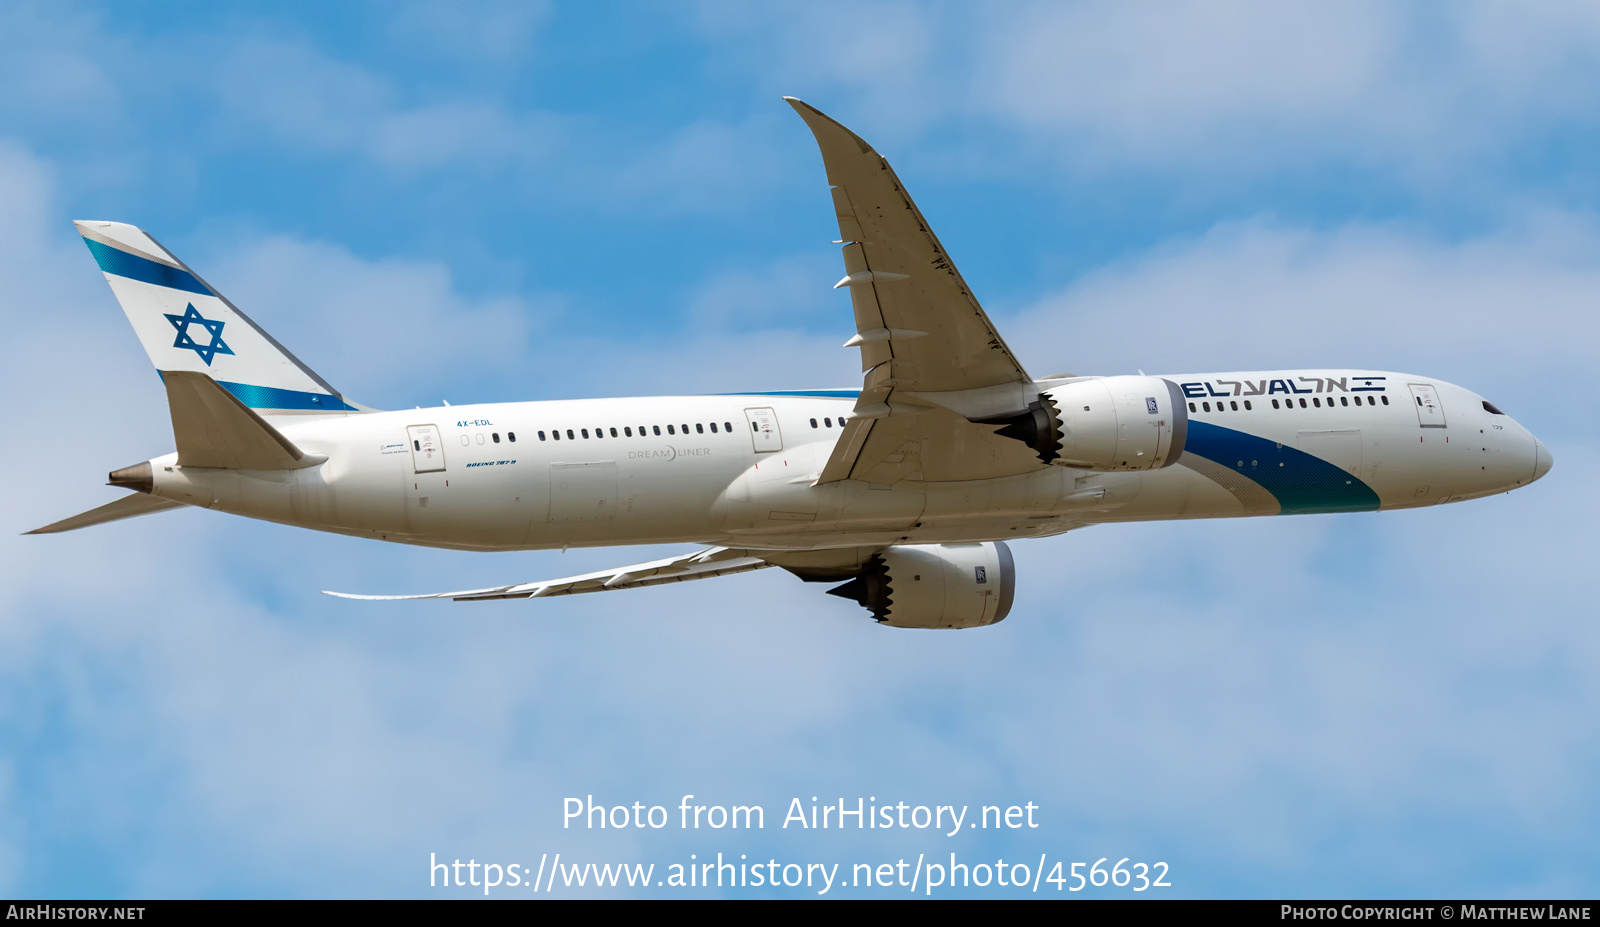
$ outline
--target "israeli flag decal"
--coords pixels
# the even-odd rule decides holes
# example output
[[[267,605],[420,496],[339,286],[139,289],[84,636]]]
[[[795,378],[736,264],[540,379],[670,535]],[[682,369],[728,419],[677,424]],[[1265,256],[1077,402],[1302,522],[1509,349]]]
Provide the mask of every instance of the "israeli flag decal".
[[[209,367],[215,355],[222,354],[232,355],[235,353],[222,341],[221,334],[225,322],[216,320],[208,320],[201,316],[191,302],[183,315],[164,314],[177,331],[177,337],[173,344],[175,348],[193,349]],[[203,329],[208,343],[202,344],[189,333],[190,327],[197,325]]]

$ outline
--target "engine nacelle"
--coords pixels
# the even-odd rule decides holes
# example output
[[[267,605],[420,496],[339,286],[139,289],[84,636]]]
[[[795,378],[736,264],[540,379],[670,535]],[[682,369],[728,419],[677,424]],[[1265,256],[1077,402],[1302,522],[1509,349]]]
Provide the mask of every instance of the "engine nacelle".
[[[828,592],[854,601],[871,610],[878,622],[895,627],[942,629],[978,627],[998,623],[1006,617],[1012,605],[1015,588],[1015,566],[1010,551],[1003,542],[891,546],[872,558],[857,578]]]
[[[1187,409],[1179,385],[1161,378],[1146,376],[1087,377],[1052,388],[1043,395],[1053,407],[1060,440],[1051,463],[1093,471],[1137,471],[1159,469],[1175,463],[1182,453],[1187,429]]]

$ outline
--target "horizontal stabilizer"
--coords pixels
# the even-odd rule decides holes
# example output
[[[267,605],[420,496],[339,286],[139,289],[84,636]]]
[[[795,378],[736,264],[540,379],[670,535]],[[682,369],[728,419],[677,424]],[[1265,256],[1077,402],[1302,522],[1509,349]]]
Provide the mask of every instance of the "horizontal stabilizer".
[[[326,457],[307,455],[231,393],[205,374],[191,371],[165,371],[161,374],[166,385],[179,465],[187,467],[262,470],[300,469],[321,463]]]
[[[102,506],[26,533],[31,534],[58,533],[146,514],[182,507],[181,503],[140,493],[136,493]]]
[[[364,595],[326,591],[328,595],[361,600],[400,600],[452,598],[458,601],[542,597],[633,588],[734,574],[768,567],[772,564],[743,550],[714,547],[683,556],[559,579],[464,591],[409,595]]]

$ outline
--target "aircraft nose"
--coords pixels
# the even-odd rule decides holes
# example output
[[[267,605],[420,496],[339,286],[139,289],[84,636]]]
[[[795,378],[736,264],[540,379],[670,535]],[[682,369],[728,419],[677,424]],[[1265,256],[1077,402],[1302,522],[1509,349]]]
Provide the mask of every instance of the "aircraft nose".
[[[1535,438],[1535,458],[1533,480],[1537,480],[1544,476],[1551,468],[1553,464],[1553,458],[1547,447]]]

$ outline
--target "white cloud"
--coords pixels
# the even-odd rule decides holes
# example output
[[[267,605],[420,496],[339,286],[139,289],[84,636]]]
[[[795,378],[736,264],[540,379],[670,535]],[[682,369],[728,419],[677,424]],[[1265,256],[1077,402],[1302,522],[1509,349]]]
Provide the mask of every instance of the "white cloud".
[[[983,59],[995,72],[987,97],[1018,119],[1059,127],[1085,123],[1140,147],[1164,144],[1243,122],[1283,129],[1304,119],[1319,120],[1329,112],[1349,113],[1373,92],[1392,56],[1399,18],[1382,5],[1357,3],[1326,7],[1288,7],[1265,3],[1032,6],[1002,18]]]
[[[1107,156],[1190,163],[1220,148],[1235,157],[1246,146],[1262,147],[1266,161],[1280,158],[1284,142],[1337,125],[1387,118],[1395,105],[1408,109],[1414,102],[1406,91],[1399,100],[1385,99],[1403,37],[1404,18],[1395,8],[1374,4],[1298,7],[1245,2],[1216,4],[1030,6],[1011,10],[988,35],[969,105],[994,107],[1007,118],[1057,137],[1074,133]],[[1392,128],[1411,128],[1409,118]],[[1372,111],[1380,98],[1387,108]]]
[[[8,89],[0,105],[17,122],[36,120],[53,127],[63,122],[95,121],[105,130],[118,115],[124,102],[124,91],[106,68],[106,58],[114,46],[104,40],[97,16],[63,5],[39,6],[12,3],[0,10],[0,80]]]
[[[821,252],[810,255],[783,258],[753,267],[726,270],[703,283],[689,296],[689,318],[698,326],[739,331],[762,327],[782,329],[808,326],[819,320],[835,331],[842,332],[841,340],[854,333],[849,320],[848,305],[829,289],[835,277],[842,275],[842,261],[836,253]]]
[[[509,297],[464,298],[457,289],[448,268],[436,263],[397,259],[364,259],[337,245],[274,236],[260,237],[225,231],[208,236],[220,253],[185,259],[301,359],[354,400],[381,407],[411,396],[413,404],[452,398],[446,390],[479,388],[486,382],[512,380],[525,363],[531,333],[543,327],[559,307],[555,297],[532,302]],[[474,371],[464,383],[460,371]],[[457,393],[453,401],[471,400]]]
[[[467,3],[412,0],[401,5],[387,23],[389,32],[413,48],[455,59],[467,65],[512,61],[532,53],[540,30],[553,14],[552,4],[543,0],[478,0]]]
[[[777,105],[739,124],[704,119],[670,129],[662,138],[650,138],[628,146],[596,146],[581,156],[582,161],[564,166],[566,195],[589,204],[596,198],[613,210],[636,216],[642,206],[656,212],[724,217],[746,216],[785,182],[785,169],[792,169],[804,153],[779,144]]]
[[[722,42],[716,54],[771,86],[797,87],[815,103],[893,148],[895,135],[957,123],[971,148],[985,149],[1004,171],[1018,159],[1060,164],[1098,176],[1133,169],[1266,177],[1321,174],[1336,165],[1384,170],[1411,187],[1462,194],[1449,180],[1468,170],[1536,149],[1551,136],[1595,129],[1587,88],[1600,76],[1600,26],[1591,6],[1580,3],[1546,4],[1527,10],[1487,2],[1455,4],[1446,10],[1369,2],[1288,6],[1255,0],[1222,3],[1025,3],[983,9],[943,4],[862,3],[750,9],[705,6],[701,28]]]
[[[241,42],[229,56],[217,62],[222,124],[247,137],[258,130],[297,150],[331,154],[357,153],[401,174],[436,169],[448,165],[538,161],[555,149],[562,133],[561,121],[545,113],[510,111],[497,104],[472,100],[408,101],[392,80],[351,63],[331,57],[304,43],[260,39]]]
[[[864,2],[845,4],[785,3],[756,6],[710,0],[700,3],[695,23],[702,34],[714,40],[713,55],[741,69],[756,72],[774,95],[795,95],[841,118],[852,113],[870,114],[879,131],[892,134],[923,126],[942,111],[952,75],[950,66],[964,63],[963,46],[973,37],[960,26],[975,17],[943,7],[903,2]],[[831,89],[843,85],[852,91],[848,101],[829,99]]]
[[[1514,415],[1544,405],[1541,391],[1549,382],[1573,382],[1594,363],[1600,332],[1590,306],[1600,286],[1600,230],[1589,215],[1543,215],[1481,237],[1450,243],[1402,226],[1355,225],[1319,232],[1262,220],[1221,225],[1196,239],[1180,240],[1089,274],[1027,308],[1005,329],[1032,369],[1064,367],[1079,372],[1171,371],[1365,365],[1443,377],[1483,393],[1518,397],[1502,401]]]
[[[483,95],[407,91],[391,76],[331,55],[304,42],[256,39],[242,42],[218,64],[216,121],[229,145],[269,143],[300,155],[357,156],[403,178],[437,170],[517,169],[501,195],[535,196],[544,207],[554,200],[585,211],[599,207],[615,210],[721,215],[743,214],[782,183],[783,169],[804,155],[776,142],[780,103],[740,123],[709,119],[661,127],[619,124],[546,110],[517,108]]]

